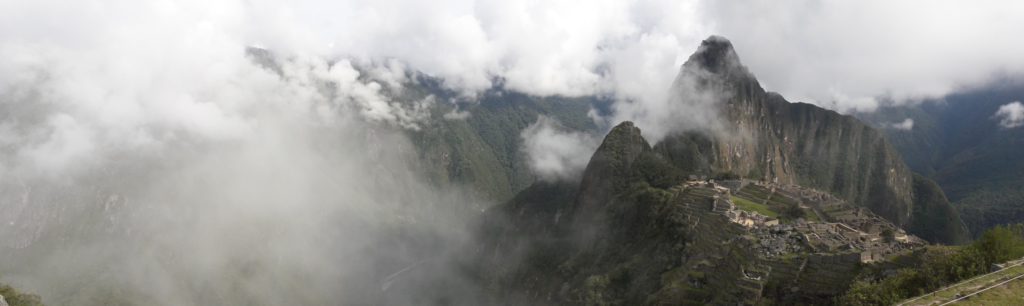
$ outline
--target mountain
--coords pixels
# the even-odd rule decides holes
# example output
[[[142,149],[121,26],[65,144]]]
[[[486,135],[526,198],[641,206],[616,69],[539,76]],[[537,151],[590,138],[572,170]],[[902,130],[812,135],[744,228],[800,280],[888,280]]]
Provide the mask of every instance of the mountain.
[[[420,169],[431,183],[438,186],[466,186],[483,198],[498,203],[507,201],[534,182],[535,177],[528,167],[527,157],[522,148],[522,132],[542,115],[552,118],[568,130],[596,133],[598,128],[588,114],[592,107],[604,107],[612,101],[593,96],[571,97],[530,95],[504,88],[500,83],[485,91],[469,96],[445,86],[444,80],[413,70],[403,72],[402,81],[397,84],[385,81],[374,80],[381,88],[382,93],[405,107],[422,111],[424,119],[413,129],[404,129],[419,155]],[[246,54],[256,64],[279,75],[283,74],[282,61],[286,61],[269,50],[252,47],[246,49]],[[369,68],[357,66],[364,78],[372,78]]]
[[[853,203],[863,206],[926,239],[944,243],[962,243],[968,238],[967,230],[944,197],[915,197],[915,186],[930,186],[925,177],[915,177],[883,134],[854,118],[804,103],[790,103],[778,94],[765,91],[754,76],[742,63],[729,41],[719,37],[710,37],[684,64],[671,89],[676,104],[696,103],[691,109],[709,110],[713,120],[694,130],[669,135],[651,148],[668,162],[687,174],[711,176],[728,175],[811,187],[829,191]],[[500,202],[510,199],[533,182],[522,151],[518,149],[521,131],[540,115],[553,116],[571,129],[592,132],[598,130],[586,116],[588,104],[604,102],[597,98],[536,97],[496,89],[481,96],[480,103],[446,104],[435,106],[434,116],[439,117],[457,107],[471,114],[466,120],[439,120],[419,131],[410,132],[435,182],[467,184],[488,197]],[[414,97],[421,98],[432,95],[444,99],[455,95],[428,81],[410,85]]]
[[[935,180],[959,211],[972,233],[979,234],[995,225],[1015,223],[1024,220],[1024,192],[1020,188],[1024,183],[1024,128],[1007,128],[1000,125],[998,119],[994,116],[1001,106],[1016,101],[1024,101],[1024,84],[1013,81],[998,81],[985,86],[966,90],[937,99],[927,100],[915,105],[884,106],[874,112],[856,114],[860,118],[876,126],[885,132],[888,139],[901,153],[909,166],[915,171]],[[894,129],[892,124],[907,121],[914,122],[909,129]]]
[[[672,136],[657,145],[655,149],[684,171],[708,175],[729,174],[750,178],[811,187],[829,191],[842,198],[870,209],[874,212],[928,240],[946,243],[960,243],[966,241],[967,233],[957,215],[941,197],[915,197],[914,185],[923,184],[902,161],[899,154],[886,140],[883,134],[854,118],[808,104],[787,102],[780,94],[766,92],[751,73],[741,64],[730,42],[723,38],[713,37],[705,40],[700,48],[683,66],[673,88],[677,103],[687,103],[694,91],[718,96],[720,101],[712,104],[721,124],[708,131],[684,133]],[[936,224],[933,220],[945,220]]]
[[[695,97],[715,97],[714,113],[719,120],[701,129],[670,135],[655,145],[648,142],[638,124],[623,121],[607,134],[578,181],[536,182],[509,201],[486,211],[477,236],[481,243],[474,268],[492,299],[513,304],[580,304],[597,305],[630,304],[755,304],[767,302],[786,304],[828,304],[848,290],[867,263],[880,262],[923,249],[924,241],[908,232],[933,241],[956,243],[965,241],[967,231],[935,182],[913,174],[881,133],[851,117],[800,103],[789,103],[779,95],[765,92],[741,63],[727,40],[713,36],[684,64],[672,90],[681,104]],[[711,176],[715,181],[698,179]]]
[[[562,97],[537,97],[511,91],[496,89],[484,93],[475,102],[459,103],[437,103],[430,109],[434,120],[429,120],[420,130],[406,131],[420,155],[427,177],[437,184],[468,186],[486,198],[499,203],[508,200],[534,182],[534,176],[528,165],[528,157],[522,149],[522,131],[537,120],[541,114],[555,119],[568,129],[596,133],[597,127],[587,115],[591,105],[605,102],[593,97],[570,98]],[[435,83],[422,81],[417,84],[406,85],[406,94],[416,96],[420,99],[431,96],[441,99],[455,95]],[[468,117],[457,119],[448,119],[444,116],[455,112],[465,113]]]
[[[580,182],[537,182],[510,201],[487,212],[480,226],[477,271],[493,299],[511,304],[579,304],[596,305],[627,304],[755,304],[766,300],[792,304],[823,304],[846,291],[863,263],[913,250],[923,245],[918,238],[885,239],[885,233],[901,232],[893,224],[824,193],[796,187],[733,180],[735,191],[716,184],[682,179],[684,174],[655,151],[632,122],[623,122],[612,130],[592,157]],[[789,203],[807,213],[798,217],[780,215],[774,221],[759,219],[737,203],[757,200],[773,211],[776,203]],[[856,241],[847,240],[843,235],[855,235]]]

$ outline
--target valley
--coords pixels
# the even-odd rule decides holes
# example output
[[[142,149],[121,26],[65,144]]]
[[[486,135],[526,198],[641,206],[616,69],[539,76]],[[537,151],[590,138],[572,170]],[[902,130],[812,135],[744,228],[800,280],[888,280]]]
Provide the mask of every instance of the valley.
[[[1024,27],[1024,2],[841,1],[765,2],[689,0],[680,1],[356,0],[334,1],[195,0],[69,1],[0,1],[0,306],[262,305],[758,305],[1024,305],[1024,40],[1014,39]]]

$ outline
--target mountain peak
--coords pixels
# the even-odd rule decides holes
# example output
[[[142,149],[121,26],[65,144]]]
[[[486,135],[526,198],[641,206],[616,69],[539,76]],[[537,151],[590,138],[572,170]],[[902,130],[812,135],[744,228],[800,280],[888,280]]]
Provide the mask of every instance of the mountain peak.
[[[709,72],[717,74],[727,74],[734,72],[749,75],[747,69],[741,62],[731,42],[727,39],[721,36],[717,36],[713,35],[704,40],[694,54],[692,54],[684,65],[684,70],[688,68],[701,68]]]
[[[626,149],[631,152],[638,153],[645,150],[649,150],[650,146],[648,143],[642,136],[641,130],[630,121],[623,121],[612,129],[608,134],[604,140],[601,147],[608,149]]]
[[[598,207],[602,207],[614,193],[617,189],[625,185],[624,180],[628,177],[634,163],[643,153],[651,151],[651,147],[641,134],[641,130],[629,121],[624,121],[616,126],[609,132],[591,158],[584,172],[580,186],[580,192],[577,201],[577,210],[586,215],[579,220],[593,221],[590,214],[595,213]]]

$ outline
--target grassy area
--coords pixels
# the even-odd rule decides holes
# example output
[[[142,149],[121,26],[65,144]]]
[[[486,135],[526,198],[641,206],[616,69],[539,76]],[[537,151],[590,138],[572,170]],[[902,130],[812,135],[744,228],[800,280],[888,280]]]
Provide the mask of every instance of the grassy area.
[[[957,303],[957,305],[1024,305],[1024,279],[1019,279],[999,287],[991,289],[968,299],[963,300]]]
[[[966,295],[986,287],[997,284],[1009,278],[1024,274],[1024,265],[1005,269],[982,277],[960,283],[921,299],[916,300],[908,305],[931,305],[936,303],[940,304],[954,299],[959,292]],[[1019,302],[1024,295],[1024,291],[1020,291],[1016,294]],[[980,305],[1006,305],[999,303],[983,303]],[[976,297],[971,297],[972,303],[979,299]],[[993,294],[993,297],[1006,295]],[[1024,283],[1024,281],[1015,281],[1014,283]]]
[[[772,192],[765,188],[755,185],[751,184],[744,187],[736,193],[738,195],[748,199],[755,200],[764,200],[768,199]]]
[[[814,211],[810,209],[804,209],[805,213],[806,216],[804,217],[806,221],[821,222],[823,222],[822,221]]]
[[[777,193],[773,195],[772,195],[770,200],[770,204],[773,204],[781,206],[796,204],[798,202],[794,200],[784,196],[778,193]]]
[[[778,217],[778,213],[774,212],[766,205],[761,204],[736,196],[732,196],[731,199],[734,204],[740,209],[747,211],[756,212],[766,216],[773,217]]]
[[[1024,223],[1005,226],[998,226],[987,231],[970,245],[948,250],[927,248],[928,251],[938,250],[893,261],[894,266],[886,267],[879,266],[865,271],[837,301],[839,305],[894,305],[918,295],[934,292],[923,296],[921,300],[912,300],[909,305],[930,305],[937,300],[947,299],[958,294],[969,294],[987,286],[1024,274],[1024,266],[1016,266],[1004,269],[994,273],[988,273],[991,266],[997,263],[1007,263],[1024,257]]]

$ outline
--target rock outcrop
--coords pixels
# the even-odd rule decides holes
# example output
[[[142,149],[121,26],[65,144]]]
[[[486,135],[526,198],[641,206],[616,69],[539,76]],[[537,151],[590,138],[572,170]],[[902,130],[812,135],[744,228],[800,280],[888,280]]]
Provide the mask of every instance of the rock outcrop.
[[[674,103],[704,103],[696,100],[712,96],[717,102],[711,105],[718,120],[700,130],[671,135],[654,148],[673,163],[688,172],[712,175],[727,173],[754,179],[807,186],[829,191],[846,200],[868,208],[899,226],[907,228],[922,216],[916,215],[913,174],[881,133],[852,117],[804,103],[790,103],[780,95],[765,91],[753,75],[740,62],[730,41],[719,37],[711,37],[703,42],[700,48],[683,66],[673,88]],[[914,233],[932,241],[951,243],[963,242],[967,232],[953,209],[940,208],[929,210],[945,214],[929,219],[948,219],[949,223],[914,228],[927,230]]]

